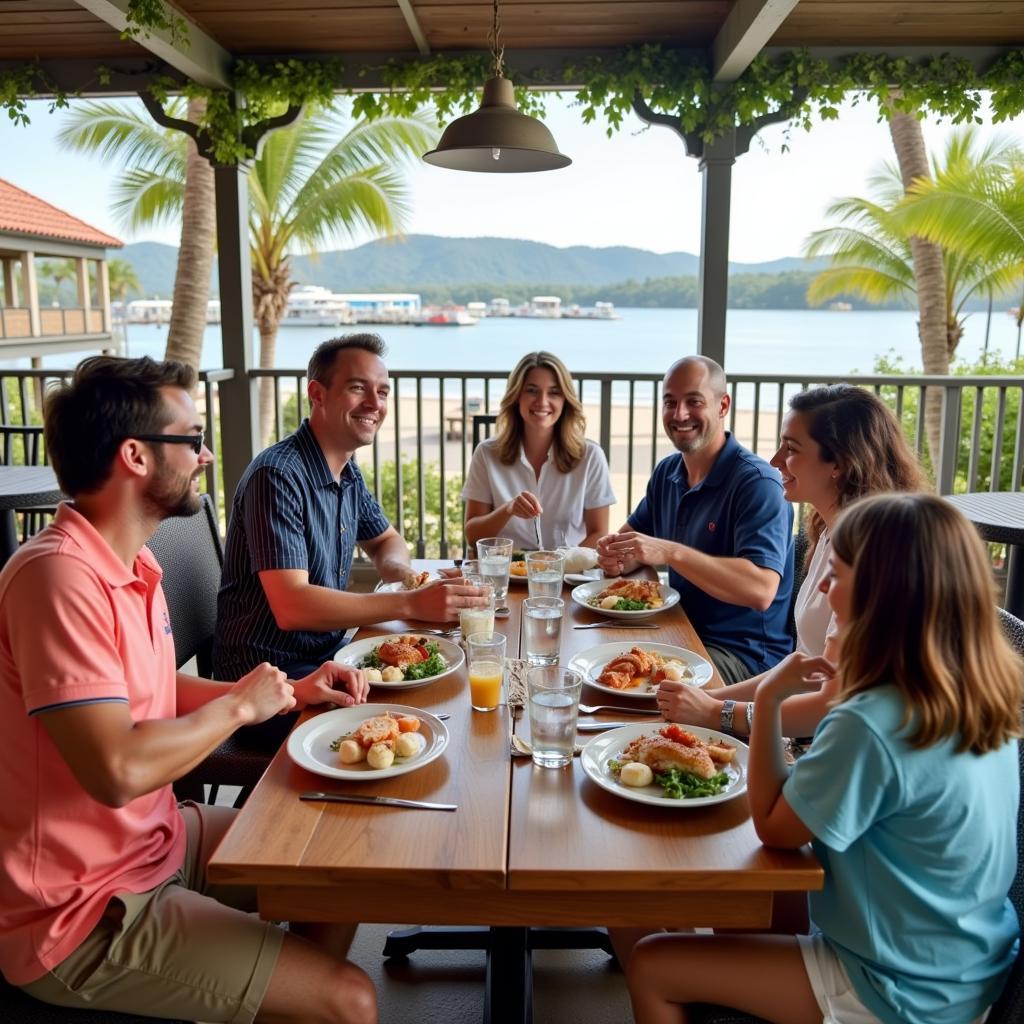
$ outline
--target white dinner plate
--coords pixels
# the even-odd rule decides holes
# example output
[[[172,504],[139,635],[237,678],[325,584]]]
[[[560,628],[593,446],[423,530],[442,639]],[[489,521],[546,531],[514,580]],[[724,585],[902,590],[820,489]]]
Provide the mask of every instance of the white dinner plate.
[[[407,591],[402,581],[394,581],[386,583],[380,580],[374,589],[377,592],[386,592],[390,593],[407,592],[414,592],[412,591]],[[437,581],[441,577],[435,573],[431,573],[427,581],[423,586],[426,586]]]
[[[512,573],[510,568],[509,579],[510,584],[517,583],[526,584],[528,581],[528,576],[525,574],[518,576],[516,574]],[[519,564],[525,565],[525,560]],[[516,563],[510,563],[511,565]]]
[[[680,647],[634,639],[633,641],[622,641],[598,645],[579,652],[570,660],[569,667],[581,673],[588,684],[607,693],[628,698],[652,698],[657,690],[648,690],[645,685],[626,690],[616,689],[596,681],[607,664],[617,656],[626,653],[634,646],[646,651],[653,651],[668,660],[678,660],[689,666],[695,675],[690,685],[703,688],[713,676],[713,666],[706,659],[691,651]]]
[[[589,603],[590,599],[598,596],[609,586],[611,581],[603,579],[577,585],[571,592],[572,599],[586,609],[603,617],[630,619],[639,619],[658,614],[678,604],[680,596],[676,590],[664,584],[658,584],[663,603],[659,608],[631,611],[602,609]]]
[[[335,779],[366,781],[388,778],[414,771],[426,765],[441,755],[449,744],[449,735],[445,724],[433,715],[415,708],[389,704],[366,704],[325,712],[308,720],[292,732],[287,741],[287,753],[296,764],[315,774]],[[330,749],[333,742],[353,732],[365,719],[390,712],[418,717],[426,745],[421,753],[409,759],[397,759],[388,769],[371,769],[365,761],[352,765],[342,765],[338,752]]]
[[[603,572],[598,566],[578,573],[565,573],[564,577],[564,581],[571,585],[582,584],[604,579]]]
[[[724,791],[714,796],[674,799],[667,797],[656,782],[647,787],[631,787],[623,785],[609,769],[608,762],[619,757],[630,742],[641,735],[657,733],[658,726],[638,724],[614,729],[595,737],[586,744],[581,754],[581,765],[585,773],[598,785],[616,795],[632,801],[661,807],[682,808],[702,807],[727,801],[746,792],[746,777],[749,748],[742,742],[714,731],[687,725],[681,727],[704,740],[723,740],[737,748],[733,763],[722,768],[731,779]]]
[[[464,653],[459,645],[447,639],[429,634],[417,634],[416,630],[411,629],[405,634],[373,637],[355,641],[340,649],[335,655],[333,660],[339,664],[358,668],[362,660],[371,653],[373,649],[384,642],[396,640],[403,635],[423,635],[428,641],[437,643],[440,655],[448,665],[447,669],[435,675],[420,679],[408,679],[392,682],[382,682],[370,683],[374,690],[399,690],[423,686],[434,682],[449,675],[460,667],[464,661]]]

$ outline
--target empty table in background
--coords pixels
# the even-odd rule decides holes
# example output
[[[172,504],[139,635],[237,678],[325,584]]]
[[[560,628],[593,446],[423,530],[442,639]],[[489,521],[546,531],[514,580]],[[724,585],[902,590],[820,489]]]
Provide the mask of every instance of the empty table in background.
[[[1020,618],[1024,618],[1024,492],[978,492],[969,494],[947,495],[945,499],[959,509],[975,526],[984,540],[994,543],[1001,543],[1007,545],[1007,565],[1006,592],[1004,604],[1007,611]]]
[[[0,466],[0,567],[4,564],[17,549],[18,540],[15,510],[40,506],[55,505],[65,497],[60,489],[53,469],[48,466]]]

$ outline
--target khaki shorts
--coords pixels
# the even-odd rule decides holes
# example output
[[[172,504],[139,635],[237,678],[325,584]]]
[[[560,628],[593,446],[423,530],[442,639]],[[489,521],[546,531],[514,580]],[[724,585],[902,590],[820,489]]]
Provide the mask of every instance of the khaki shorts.
[[[167,1018],[251,1024],[268,988],[285,934],[280,928],[255,916],[255,891],[241,887],[208,885],[205,875],[206,864],[236,813],[232,808],[190,804],[180,806],[187,830],[187,851],[181,870],[159,886],[142,894],[125,893],[112,897],[102,919],[85,941],[68,957],[44,977],[22,987],[25,992],[45,1002],[63,1006],[155,1015]]]

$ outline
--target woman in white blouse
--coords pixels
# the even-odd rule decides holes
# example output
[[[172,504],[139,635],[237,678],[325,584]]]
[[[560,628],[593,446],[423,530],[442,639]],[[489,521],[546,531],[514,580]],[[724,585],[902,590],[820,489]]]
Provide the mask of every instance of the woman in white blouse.
[[[599,446],[585,438],[584,408],[575,393],[571,376],[561,360],[548,352],[534,352],[523,357],[513,371],[499,409],[496,436],[482,442],[474,452],[462,494],[466,507],[465,538],[471,544],[484,537],[499,535],[513,538],[517,547],[529,549],[596,545],[597,538],[608,532],[610,506],[615,502],[605,455]]]
[[[835,664],[838,653],[835,622],[821,587],[827,575],[831,527],[843,507],[865,495],[893,491],[917,491],[927,486],[922,468],[908,445],[893,413],[874,394],[856,386],[840,384],[808,390],[793,397],[781,430],[780,447],[770,462],[781,472],[786,499],[795,503],[807,503],[811,510],[808,532],[809,546],[806,575],[795,600],[797,650],[809,655],[822,656]],[[723,699],[682,683],[662,683],[658,696],[659,710],[670,720],[717,729],[727,727],[740,735],[748,735],[755,692],[762,677],[757,676],[717,692]],[[791,698],[782,705],[784,735],[811,736],[833,697],[831,681],[817,692]]]

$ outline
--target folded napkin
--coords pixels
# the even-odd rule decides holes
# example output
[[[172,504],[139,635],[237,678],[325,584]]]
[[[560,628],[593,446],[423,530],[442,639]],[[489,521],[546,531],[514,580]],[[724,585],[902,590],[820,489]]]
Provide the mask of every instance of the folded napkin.
[[[569,573],[579,573],[595,567],[597,563],[597,553],[594,548],[578,547],[562,547],[557,550],[564,556],[564,572]]]

